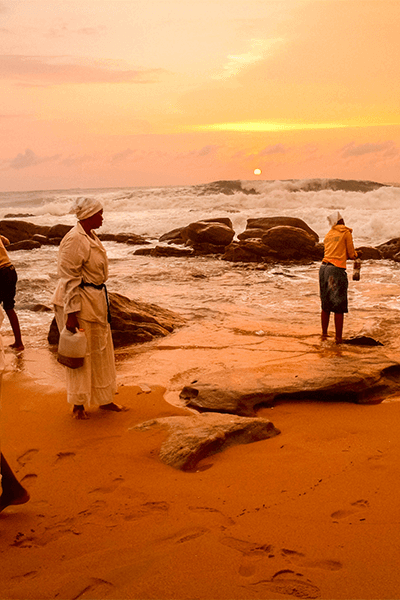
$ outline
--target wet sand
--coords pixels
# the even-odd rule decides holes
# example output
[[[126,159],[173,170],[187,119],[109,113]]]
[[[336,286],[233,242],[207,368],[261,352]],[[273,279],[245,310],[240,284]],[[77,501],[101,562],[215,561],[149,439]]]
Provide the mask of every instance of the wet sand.
[[[282,432],[276,438],[232,448],[203,460],[195,472],[184,473],[162,464],[157,455],[166,433],[158,430],[132,431],[134,425],[156,417],[189,413],[187,409],[168,405],[163,396],[168,392],[163,385],[119,385],[116,401],[130,408],[126,413],[109,413],[91,408],[89,421],[75,421],[71,416],[62,382],[52,359],[27,348],[24,360],[30,369],[18,369],[18,360],[7,352],[8,368],[3,381],[2,424],[2,447],[8,461],[32,496],[28,504],[6,508],[0,516],[0,599],[224,599],[313,598],[336,599],[392,599],[400,597],[400,576],[398,567],[400,507],[397,490],[400,473],[400,398],[369,406],[340,403],[291,402],[260,410],[259,415],[270,419]],[[38,360],[46,377],[32,377]]]

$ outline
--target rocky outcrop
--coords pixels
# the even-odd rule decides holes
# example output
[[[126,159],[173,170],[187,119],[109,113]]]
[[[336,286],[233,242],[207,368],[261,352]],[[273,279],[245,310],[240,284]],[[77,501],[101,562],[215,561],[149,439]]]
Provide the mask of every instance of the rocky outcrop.
[[[382,244],[381,244],[376,247],[381,253],[382,257],[385,259],[394,259],[394,256],[400,252],[400,238],[394,238]]]
[[[9,239],[10,245],[6,247],[9,251],[25,249],[23,250],[38,248],[42,245],[59,245],[62,239],[65,235],[72,227],[71,225],[58,224],[53,226],[38,226],[32,223],[18,220],[2,220],[0,223],[0,234]],[[103,241],[114,241],[134,245],[148,244],[149,242],[142,236],[136,235],[132,233],[106,234],[100,233],[98,237]]]
[[[193,245],[196,244],[209,244],[219,246],[227,246],[232,240],[235,234],[231,220],[225,217],[220,218],[206,219],[192,223],[183,227],[175,229],[163,235],[159,238],[159,242],[166,242],[168,243]]]
[[[314,257],[313,253],[315,246],[315,238],[310,234],[301,228],[290,226],[277,226],[269,229],[262,237],[262,242],[268,247],[275,252],[277,257],[281,259],[300,259],[307,258],[311,259]]]
[[[27,222],[19,220],[0,220],[0,234],[8,238],[11,244],[30,239],[36,234],[40,234],[47,237],[50,227],[44,226],[40,226]]]
[[[281,432],[267,419],[254,417],[250,418],[212,413],[204,413],[200,415],[167,417],[145,422],[130,429],[132,430],[143,431],[155,427],[168,428],[168,436],[161,447],[159,456],[164,463],[177,469],[186,471],[195,469],[199,461],[211,455],[218,453],[230,446],[240,444],[246,444],[274,437]]]
[[[360,256],[362,260],[378,260],[382,259],[382,255],[381,251],[377,248],[372,247],[368,246],[360,246],[356,248],[356,251],[360,253]]]
[[[319,260],[323,258],[323,245],[317,244],[314,237],[304,229],[286,225],[282,225],[269,228],[265,231],[260,229],[256,231],[262,232],[262,239],[252,238],[246,238],[233,243],[227,247],[222,258],[225,260],[249,262],[262,262],[266,263],[279,262],[299,262]]]
[[[133,252],[134,255],[140,255],[156,257],[183,257],[191,256],[195,253],[192,248],[185,248],[169,246],[161,246],[157,245],[157,246],[150,248],[142,248],[138,249]]]
[[[147,342],[157,337],[167,336],[184,323],[184,319],[171,311],[164,309],[153,304],[148,304],[132,300],[117,293],[109,292],[109,300],[110,304],[112,336],[115,347],[119,347],[139,343]],[[51,344],[58,344],[59,336],[59,332],[55,319],[53,319],[48,335],[48,342]]]
[[[286,226],[293,227],[304,230],[313,238],[315,243],[318,243],[319,239],[318,234],[314,231],[302,220],[298,218],[281,216],[274,217],[252,218],[247,220],[246,230],[237,236],[239,240],[243,240],[252,238],[262,238],[266,231],[279,226]]]
[[[241,374],[237,370],[231,377],[226,372],[218,374],[210,381],[198,381],[184,387],[179,396],[186,406],[201,411],[212,411],[253,417],[261,406],[272,406],[278,402],[295,400],[349,402],[360,404],[372,404],[381,402],[384,398],[400,390],[400,364],[374,356],[373,362],[358,360],[357,373],[344,361],[337,365],[335,369],[326,372],[327,364],[315,365],[311,379],[308,370],[314,366],[306,360],[304,366],[306,372],[302,373],[301,366],[295,376],[290,370],[285,375],[285,364],[274,368],[274,373],[265,373],[264,377],[257,380],[246,372]]]
[[[189,245],[198,244],[210,244],[218,246],[226,246],[233,240],[235,233],[231,225],[221,222],[214,222],[200,221],[189,225],[182,230],[181,236],[185,244]]]

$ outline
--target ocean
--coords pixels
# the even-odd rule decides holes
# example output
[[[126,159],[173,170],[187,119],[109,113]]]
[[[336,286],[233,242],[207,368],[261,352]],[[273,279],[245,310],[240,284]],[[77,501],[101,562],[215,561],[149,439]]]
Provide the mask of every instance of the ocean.
[[[102,189],[79,189],[0,193],[0,218],[22,219],[39,225],[74,224],[76,219],[70,211],[74,200],[81,196],[97,197],[104,205],[104,222],[100,233],[133,233],[143,236],[154,246],[162,234],[195,221],[219,217],[230,217],[237,235],[245,230],[247,219],[272,216],[288,216],[301,218],[323,239],[328,229],[327,215],[336,208],[341,212],[347,225],[352,228],[355,246],[369,245],[374,246],[400,236],[400,187],[364,181],[353,181],[312,179],[277,181],[223,181],[191,186],[145,187]],[[155,304],[179,313],[187,320],[185,345],[205,343],[216,348],[229,338],[229,344],[241,344],[267,335],[272,326],[275,332],[287,328],[309,335],[319,335],[318,262],[307,265],[267,265],[232,263],[215,257],[163,258],[134,255],[136,247],[112,242],[104,242],[110,262],[109,289],[136,300]],[[353,282],[349,273],[349,313],[345,321],[345,335],[368,334],[384,340],[388,328],[396,327],[400,316],[399,283],[399,264],[393,261],[364,261],[359,282]],[[37,304],[51,308],[50,300],[56,285],[57,247],[44,246],[39,249],[9,253],[19,276],[16,305],[25,344],[31,348],[47,352],[47,334],[53,313],[36,311]],[[170,338],[117,352],[120,379],[134,383],[139,380],[169,386],[183,369],[181,365],[168,365],[167,359],[157,362],[155,349],[174,345],[174,333]],[[6,318],[2,328],[4,336],[12,335]]]

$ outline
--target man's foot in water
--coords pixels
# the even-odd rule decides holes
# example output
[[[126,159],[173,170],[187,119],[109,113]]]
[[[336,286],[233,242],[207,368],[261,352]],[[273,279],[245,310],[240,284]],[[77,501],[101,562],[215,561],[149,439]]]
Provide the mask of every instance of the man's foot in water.
[[[129,410],[127,407],[120,405],[117,404],[113,402],[110,403],[102,405],[100,405],[99,408],[105,410],[116,412],[123,412]]]
[[[18,342],[15,342],[9,346],[11,348],[17,351],[21,351],[24,350],[24,346],[22,342],[22,341]]]
[[[89,416],[85,410],[83,405],[74,405],[73,410],[73,417],[78,420],[84,420],[89,418]]]

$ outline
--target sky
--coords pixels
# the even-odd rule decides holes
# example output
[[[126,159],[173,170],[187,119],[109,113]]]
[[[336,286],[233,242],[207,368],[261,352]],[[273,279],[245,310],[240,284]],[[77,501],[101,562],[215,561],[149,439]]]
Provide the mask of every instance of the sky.
[[[400,0],[0,0],[0,191],[200,184],[223,179],[293,179],[322,178],[365,179],[386,183],[400,183]]]

